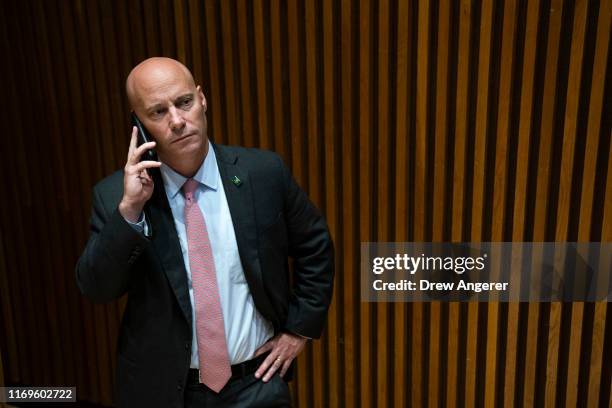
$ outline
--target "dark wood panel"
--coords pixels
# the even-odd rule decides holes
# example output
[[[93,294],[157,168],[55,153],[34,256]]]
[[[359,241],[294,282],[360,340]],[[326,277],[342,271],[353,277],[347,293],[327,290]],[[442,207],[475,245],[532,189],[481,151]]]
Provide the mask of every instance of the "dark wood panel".
[[[66,1],[23,0],[0,5],[0,51],[7,61],[0,69],[3,79],[0,118],[10,126],[0,140],[6,194],[0,202],[1,361],[6,382],[38,385],[63,383],[78,386],[80,399],[111,405],[116,339],[125,300],[96,307],[80,296],[74,284],[73,266],[87,238],[91,185],[124,163],[129,136],[128,109],[123,83],[132,66],[148,56],[165,55],[181,60],[192,69],[207,98],[210,135],[217,142],[273,149],[283,156],[297,180],[326,216],[336,245],[337,281],[325,335],[300,355],[296,381],[291,385],[296,406],[423,406],[605,405],[611,399],[612,317],[607,303],[540,304],[368,303],[360,302],[359,242],[374,241],[612,241],[612,79],[610,72],[612,2],[608,0],[448,1],[356,0],[328,1],[244,0]]]

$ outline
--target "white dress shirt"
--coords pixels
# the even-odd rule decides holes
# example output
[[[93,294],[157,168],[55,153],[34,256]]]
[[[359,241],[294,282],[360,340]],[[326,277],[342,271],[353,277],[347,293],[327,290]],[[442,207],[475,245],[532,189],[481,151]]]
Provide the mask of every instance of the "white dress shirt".
[[[231,364],[236,364],[253,358],[255,350],[273,336],[273,326],[256,310],[241,264],[233,225],[214,150],[209,142],[208,153],[203,163],[192,178],[200,183],[195,193],[195,198],[204,216],[212,249],[223,315],[229,356]],[[184,197],[181,190],[187,179],[162,163],[161,172],[168,201],[171,209],[181,248],[188,281],[189,294],[192,308],[192,350],[190,368],[199,368],[198,351],[195,323],[195,310],[184,215]],[[130,223],[146,235],[148,230],[144,216],[138,224]]]

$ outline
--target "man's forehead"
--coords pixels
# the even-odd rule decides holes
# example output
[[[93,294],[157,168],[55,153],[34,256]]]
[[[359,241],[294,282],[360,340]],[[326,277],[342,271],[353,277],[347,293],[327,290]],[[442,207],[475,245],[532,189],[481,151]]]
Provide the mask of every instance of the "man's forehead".
[[[139,84],[136,85],[136,93],[141,100],[146,104],[158,103],[169,100],[173,100],[183,95],[195,92],[195,86],[185,81],[167,81],[163,82],[154,82]]]
[[[181,97],[195,93],[195,89],[192,89],[184,84],[181,86],[162,86],[138,89],[135,94],[135,101],[132,101],[142,108],[147,110],[155,107],[159,105],[168,105],[173,103]]]
[[[177,61],[166,58],[153,58],[143,62],[135,67],[128,77],[126,85],[127,94],[133,106],[138,101],[146,105],[170,98],[176,97],[183,93],[194,92],[196,87],[192,76],[188,69],[183,65]]]

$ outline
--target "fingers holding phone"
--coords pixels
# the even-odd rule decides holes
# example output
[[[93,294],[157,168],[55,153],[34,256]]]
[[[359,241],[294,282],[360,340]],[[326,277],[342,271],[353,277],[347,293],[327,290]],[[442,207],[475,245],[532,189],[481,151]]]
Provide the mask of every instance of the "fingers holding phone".
[[[159,167],[159,161],[145,160],[145,154],[155,147],[155,142],[149,142],[139,145],[134,145],[134,140],[137,144],[137,135],[134,139],[134,132],[138,133],[135,127],[133,130],[132,138],[128,152],[127,164],[134,166],[139,175],[138,177],[144,182],[152,182],[152,179],[146,169]]]
[[[135,125],[132,129],[132,134],[128,151],[127,160],[124,169],[124,192],[123,197],[119,206],[119,210],[122,216],[129,221],[136,223],[139,219],[145,204],[149,200],[152,195],[154,187],[153,180],[147,169],[159,168],[162,164],[158,161],[148,160],[141,160],[145,152],[149,151],[155,147],[155,142],[152,141],[137,145],[138,129]]]

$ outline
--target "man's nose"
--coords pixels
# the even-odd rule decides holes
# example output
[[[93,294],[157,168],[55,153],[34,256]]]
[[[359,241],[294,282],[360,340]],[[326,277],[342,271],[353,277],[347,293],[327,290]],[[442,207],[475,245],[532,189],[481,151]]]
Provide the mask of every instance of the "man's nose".
[[[172,131],[176,131],[180,130],[185,127],[186,122],[185,121],[176,107],[170,107],[169,111],[170,117],[170,121],[169,125]]]

